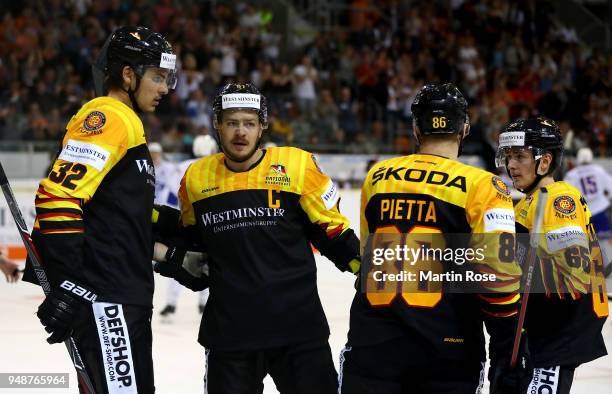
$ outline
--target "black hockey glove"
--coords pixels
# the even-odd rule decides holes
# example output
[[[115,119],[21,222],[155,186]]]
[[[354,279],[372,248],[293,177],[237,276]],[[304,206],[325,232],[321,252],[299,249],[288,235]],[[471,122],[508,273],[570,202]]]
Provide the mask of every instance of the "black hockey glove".
[[[180,211],[165,205],[154,205],[152,213],[153,234],[156,240],[162,240],[175,235],[179,229],[179,225]]]
[[[516,367],[511,367],[509,358],[501,358],[497,360],[491,360],[491,366],[489,370],[490,390],[490,394],[523,394],[527,392],[530,383],[533,377],[533,369],[527,344],[527,339],[523,333],[519,349]]]
[[[37,312],[37,316],[47,332],[51,334],[46,341],[51,344],[63,342],[71,336],[75,327],[85,321],[87,317],[87,306],[91,304],[97,297],[94,293],[86,288],[76,284],[70,280],[64,280],[58,287],[54,287],[39,307]]]
[[[154,259],[156,262],[154,265],[154,271],[165,277],[174,279],[184,286],[194,291],[201,291],[209,287],[208,274],[208,266],[205,254],[201,252],[189,251],[184,247],[175,245],[168,247],[163,257],[161,256],[164,245],[156,242],[154,254]]]

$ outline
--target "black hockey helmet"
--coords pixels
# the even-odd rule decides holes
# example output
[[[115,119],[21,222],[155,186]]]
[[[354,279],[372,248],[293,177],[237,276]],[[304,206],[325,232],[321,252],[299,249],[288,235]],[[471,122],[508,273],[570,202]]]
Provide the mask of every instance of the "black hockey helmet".
[[[428,84],[422,87],[416,96],[411,106],[414,122],[418,129],[421,135],[448,134],[458,133],[462,132],[466,123],[469,125],[469,121],[467,109],[467,102],[460,90],[453,83],[446,83],[442,84]],[[469,128],[464,136],[465,137],[469,132]]]
[[[214,116],[213,121],[214,128],[218,129],[222,119],[223,111],[227,109],[243,109],[257,111],[262,129],[267,129],[268,123],[267,103],[266,99],[254,85],[250,83],[226,83],[221,89],[213,101],[213,112]]]
[[[108,38],[94,65],[94,81],[96,85],[96,93],[99,95],[103,94],[103,86],[105,78],[115,81],[116,84],[121,85],[123,66],[129,65],[140,79],[144,75],[146,68],[153,67],[168,69],[167,85],[169,89],[174,89],[177,81],[176,57],[170,44],[162,35],[142,26],[125,26],[117,29]]]
[[[521,147],[530,151],[536,163],[536,179],[534,183],[525,189],[520,191],[527,192],[532,190],[542,177],[552,174],[561,164],[563,156],[563,140],[558,125],[554,121],[541,116],[516,120],[507,125],[501,132],[499,136],[499,145],[496,156],[496,166],[508,168],[508,155],[513,147]],[[538,174],[537,170],[539,166],[540,160],[546,152],[550,152],[553,156],[553,160],[546,174]]]

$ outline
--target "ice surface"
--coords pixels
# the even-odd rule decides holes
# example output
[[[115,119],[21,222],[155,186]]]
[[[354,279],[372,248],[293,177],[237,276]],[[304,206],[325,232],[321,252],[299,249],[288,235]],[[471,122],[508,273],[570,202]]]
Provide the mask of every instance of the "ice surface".
[[[40,288],[23,282],[11,285],[7,284],[2,276],[0,280],[0,372],[29,373],[61,373],[70,372],[70,389],[0,389],[0,393],[39,394],[45,392],[61,394],[78,393],[75,374],[64,346],[60,344],[51,346],[45,342],[46,334],[35,316],[36,308],[43,298]],[[185,289],[171,323],[163,322],[158,313],[165,304],[166,278],[156,277],[156,287],[153,326],[154,339],[153,344],[156,388],[158,393],[203,393],[204,350],[196,341],[200,319],[197,308],[197,295]],[[346,341],[350,303],[354,292],[352,275],[339,272],[332,263],[317,255],[319,291],[331,328],[330,343],[334,358],[338,363],[338,356]],[[612,392],[612,358],[608,356],[582,366],[577,369],[572,394],[600,394]],[[354,192],[343,192],[341,208],[353,222],[354,226],[358,226],[358,214],[359,194]],[[604,335],[608,349],[612,352],[612,321],[606,321],[604,329]],[[265,380],[265,394],[278,393],[270,377]]]

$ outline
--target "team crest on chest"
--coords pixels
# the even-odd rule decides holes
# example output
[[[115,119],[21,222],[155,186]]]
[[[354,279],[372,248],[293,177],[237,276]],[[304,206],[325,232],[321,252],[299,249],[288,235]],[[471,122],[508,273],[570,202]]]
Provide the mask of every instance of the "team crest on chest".
[[[492,183],[496,190],[501,193],[509,197],[510,193],[510,192],[507,186],[499,176],[494,176],[492,179]]]
[[[285,166],[281,164],[274,164],[270,166],[270,170],[265,178],[265,184],[271,184],[285,186],[290,186],[290,178],[287,173],[287,170]]]
[[[576,204],[573,198],[569,196],[559,196],[554,201],[554,208],[560,213],[565,215],[569,215],[574,212],[576,208]]]
[[[102,112],[98,111],[93,111],[88,114],[83,123],[84,133],[93,133],[97,131],[103,127],[106,121],[106,117]]]

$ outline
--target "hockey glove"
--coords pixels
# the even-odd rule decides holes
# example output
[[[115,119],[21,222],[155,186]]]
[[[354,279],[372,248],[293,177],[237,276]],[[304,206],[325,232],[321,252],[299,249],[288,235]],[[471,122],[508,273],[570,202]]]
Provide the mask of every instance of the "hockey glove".
[[[91,304],[97,297],[93,292],[77,284],[70,280],[64,280],[59,286],[52,289],[38,309],[37,316],[47,332],[51,334],[47,339],[48,344],[60,343],[72,336],[73,330],[87,318],[87,306]]]
[[[490,394],[522,394],[527,392],[530,383],[533,377],[533,369],[527,344],[527,339],[523,333],[519,347],[517,362],[516,367],[511,367],[509,358],[501,358],[497,360],[491,360],[491,366],[489,370],[490,390]]]
[[[165,205],[154,205],[152,213],[153,234],[155,239],[164,239],[177,233],[179,228],[180,211]]]
[[[184,286],[194,291],[201,291],[209,287],[208,274],[208,265],[206,261],[206,254],[199,252],[190,251],[183,247],[174,245],[168,247],[156,242],[154,250],[154,259],[156,262],[154,266],[154,271],[165,277],[174,279]]]

